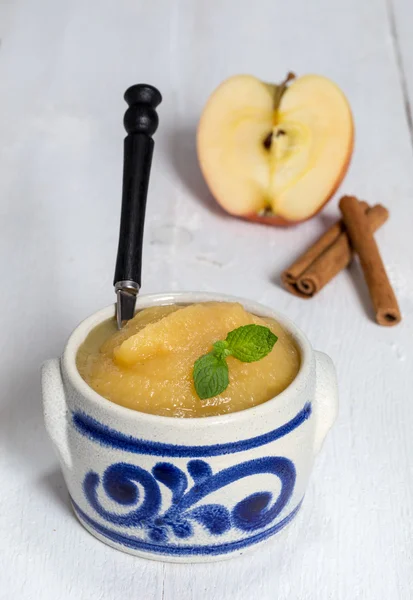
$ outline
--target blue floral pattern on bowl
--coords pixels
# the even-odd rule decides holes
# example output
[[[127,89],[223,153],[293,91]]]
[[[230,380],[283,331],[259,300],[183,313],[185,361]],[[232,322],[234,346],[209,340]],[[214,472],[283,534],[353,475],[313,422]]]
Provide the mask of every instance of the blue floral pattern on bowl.
[[[101,478],[92,470],[86,474],[83,485],[85,495],[90,505],[98,515],[110,524],[123,527],[145,529],[148,540],[158,543],[167,543],[171,536],[181,539],[190,538],[193,534],[193,522],[199,523],[213,536],[222,535],[234,527],[245,532],[252,532],[270,525],[278,516],[289,501],[294,488],[296,474],[293,462],[285,457],[266,457],[250,460],[222,470],[214,475],[209,464],[202,460],[190,460],[187,464],[187,470],[194,483],[188,490],[188,477],[185,472],[170,462],[158,462],[153,468],[151,473],[138,466],[121,462],[108,467]],[[281,489],[277,499],[273,503],[273,494],[268,491],[255,492],[239,502],[230,510],[224,505],[216,503],[199,503],[214,492],[246,477],[262,473],[277,476],[281,483]],[[98,490],[100,484],[110,500],[122,506],[140,505],[127,513],[111,512],[105,509],[99,501]],[[162,485],[171,491],[171,504],[166,510],[162,511]],[[145,493],[141,502],[138,484]]]
[[[72,497],[73,507],[81,521],[94,532],[117,544],[135,550],[170,556],[221,555],[235,551],[264,540],[285,527],[294,517],[301,505],[302,498],[292,511],[285,516],[281,514],[292,499],[296,480],[296,469],[293,460],[282,456],[262,456],[223,468],[214,473],[211,463],[198,457],[204,457],[213,462],[214,457],[233,455],[270,444],[294,431],[310,418],[313,410],[309,401],[291,420],[265,434],[234,442],[211,445],[176,445],[150,441],[125,435],[99,422],[85,413],[74,412],[72,416],[73,425],[82,436],[104,448],[108,447],[131,459],[137,455],[165,458],[146,469],[144,461],[127,462],[123,460],[110,464],[100,474],[95,470],[87,470],[83,480],[83,493],[89,509],[86,513]],[[253,475],[266,475],[261,490],[255,481],[252,492],[230,507],[227,498],[236,497],[228,488]],[[188,458],[183,468],[170,461]],[[203,545],[191,542],[199,539],[201,529],[203,533]],[[90,509],[96,514],[95,519],[91,516]],[[208,497],[213,494],[214,498],[208,503]],[[276,494],[268,489],[279,490]]]

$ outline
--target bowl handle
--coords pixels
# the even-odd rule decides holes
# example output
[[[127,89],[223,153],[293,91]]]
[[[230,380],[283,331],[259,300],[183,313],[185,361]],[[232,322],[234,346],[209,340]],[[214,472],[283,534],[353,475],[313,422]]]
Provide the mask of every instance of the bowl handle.
[[[321,352],[315,351],[316,361],[316,381],[315,400],[313,406],[316,424],[315,431],[314,448],[316,455],[321,448],[327,434],[336,419],[338,411],[338,390],[336,372],[334,365],[330,357]]]
[[[67,432],[67,411],[66,400],[59,359],[51,359],[43,362],[41,375],[44,419],[47,432],[53,443],[61,463],[65,468],[70,469],[72,464],[71,454],[69,450]]]

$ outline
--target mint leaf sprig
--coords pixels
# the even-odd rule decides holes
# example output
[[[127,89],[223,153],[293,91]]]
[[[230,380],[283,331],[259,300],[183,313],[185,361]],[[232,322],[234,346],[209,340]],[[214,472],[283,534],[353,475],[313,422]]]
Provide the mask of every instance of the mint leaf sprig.
[[[267,327],[259,325],[249,324],[238,328],[228,333],[226,339],[214,343],[212,351],[196,360],[193,371],[193,378],[196,391],[201,400],[213,397],[223,392],[229,386],[229,374],[226,359],[230,355],[242,362],[252,362],[259,361],[270,353],[279,338]]]

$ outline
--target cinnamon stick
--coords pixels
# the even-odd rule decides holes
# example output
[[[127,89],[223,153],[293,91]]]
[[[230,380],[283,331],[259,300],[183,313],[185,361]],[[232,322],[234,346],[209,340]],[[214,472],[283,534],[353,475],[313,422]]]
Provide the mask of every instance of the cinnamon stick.
[[[284,285],[290,293],[305,299],[311,298],[317,293],[342,270],[350,263],[353,254],[343,222],[339,221],[328,229],[299,259],[283,272],[281,277]],[[388,218],[388,210],[379,204],[370,208],[366,202],[360,202],[361,209],[365,214],[372,230],[376,231]]]
[[[372,228],[362,208],[356,198],[351,196],[344,196],[340,201],[339,205],[351,245],[359,257],[361,265],[374,307],[377,323],[384,326],[391,326],[400,322],[401,316],[396,297],[390,283],[376,242],[374,238]]]

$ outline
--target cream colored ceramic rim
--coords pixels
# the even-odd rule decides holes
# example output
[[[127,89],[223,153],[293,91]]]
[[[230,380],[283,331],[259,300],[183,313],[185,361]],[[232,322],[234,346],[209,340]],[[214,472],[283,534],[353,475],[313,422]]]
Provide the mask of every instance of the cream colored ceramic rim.
[[[169,426],[174,422],[179,423],[181,427],[193,427],[197,424],[209,425],[239,422],[260,416],[273,411],[275,402],[283,401],[283,406],[298,390],[303,389],[311,369],[313,350],[308,340],[301,330],[294,325],[289,319],[266,306],[243,298],[219,294],[203,292],[180,292],[138,296],[136,309],[139,310],[150,307],[175,303],[192,303],[213,301],[240,302],[246,310],[259,316],[274,318],[291,334],[300,351],[301,357],[301,363],[299,371],[296,377],[288,387],[274,398],[256,406],[243,410],[223,415],[180,419],[173,417],[154,415],[137,411],[111,402],[90,388],[80,375],[76,366],[76,357],[78,349],[92,329],[105,320],[115,315],[115,305],[111,305],[100,310],[81,322],[69,338],[62,357],[64,369],[76,391],[90,401],[97,409],[102,408],[109,409],[121,418],[137,419],[141,422],[155,423],[159,425],[163,422]]]

